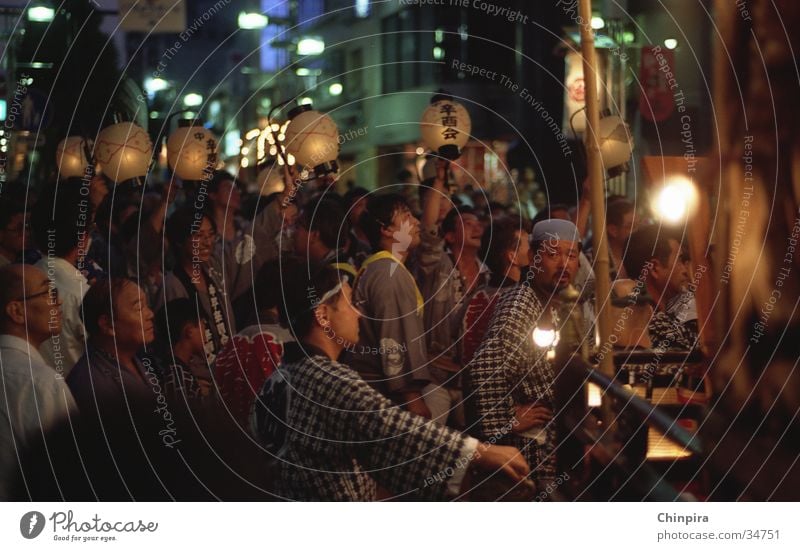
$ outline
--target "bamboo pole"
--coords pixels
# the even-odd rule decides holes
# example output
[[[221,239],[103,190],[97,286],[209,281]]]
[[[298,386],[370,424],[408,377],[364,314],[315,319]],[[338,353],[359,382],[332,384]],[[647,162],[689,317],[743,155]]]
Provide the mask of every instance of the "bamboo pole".
[[[585,99],[587,124],[585,138],[588,177],[590,182],[590,201],[592,222],[596,292],[595,308],[601,351],[610,346],[609,339],[611,327],[611,321],[609,305],[610,289],[609,260],[605,227],[606,223],[604,184],[604,175],[598,140],[599,120],[599,106],[597,90],[597,63],[593,31],[590,25],[592,15],[591,0],[580,0],[579,13],[582,19],[580,29],[585,89]],[[609,376],[614,375],[613,354],[602,354],[600,364],[600,371]]]

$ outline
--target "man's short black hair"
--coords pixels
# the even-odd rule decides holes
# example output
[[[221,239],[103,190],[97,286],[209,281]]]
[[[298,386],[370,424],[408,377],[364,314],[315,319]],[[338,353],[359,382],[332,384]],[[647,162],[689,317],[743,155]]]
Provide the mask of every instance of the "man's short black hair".
[[[345,246],[350,230],[350,225],[339,202],[334,200],[323,197],[306,205],[302,210],[297,223],[310,232],[317,231],[321,240],[326,247],[334,250]]]
[[[71,177],[49,187],[38,200],[31,214],[31,226],[34,238],[39,248],[45,256],[51,253],[58,257],[64,257],[80,245],[81,239],[86,239],[94,219],[94,212],[87,193],[82,193],[83,187],[89,185],[79,177]]]
[[[99,318],[105,315],[113,319],[113,314],[114,304],[122,290],[128,285],[138,285],[132,279],[117,277],[113,277],[98,280],[89,289],[83,299],[81,310],[82,321],[87,333],[89,337],[98,335],[100,331]]]
[[[165,230],[165,234],[170,246],[175,254],[180,254],[179,251],[190,238],[192,234],[198,231],[204,218],[208,219],[216,233],[216,225],[213,218],[204,210],[198,209],[192,204],[187,204],[174,212],[169,218],[166,223]]]
[[[634,210],[634,203],[628,199],[623,197],[617,197],[607,203],[606,221],[607,225],[621,226],[626,215]]]
[[[193,301],[184,297],[168,301],[159,311],[157,315],[157,320],[160,339],[165,348],[173,346],[181,339],[183,331],[187,324],[198,325],[200,317],[197,304]]]
[[[449,211],[442,222],[441,227],[441,234],[443,235],[455,231],[458,226],[462,224],[461,217],[468,215],[478,216],[473,207],[462,205],[454,208]]]
[[[376,249],[380,246],[381,234],[382,229],[391,225],[394,216],[398,211],[410,209],[408,203],[402,195],[395,193],[373,195],[368,201],[366,209],[360,219],[359,224],[366,235],[372,248]]]
[[[291,265],[287,265],[283,271],[282,278],[283,297],[280,303],[281,322],[289,329],[298,341],[307,336],[313,326],[314,318],[314,310],[324,296],[341,282],[338,271],[329,266],[323,266],[314,273],[309,274],[308,266],[303,263],[296,263]],[[331,300],[339,296],[337,293]]]
[[[670,229],[657,225],[644,226],[633,233],[628,240],[624,255],[623,262],[628,278],[636,280],[640,278],[646,266],[651,260],[656,259],[663,264],[667,264],[672,250],[669,242],[670,238],[680,242],[680,236]]]
[[[514,217],[501,217],[494,220],[488,230],[484,232],[481,243],[480,256],[492,273],[503,275],[508,268],[507,252],[517,250],[520,244],[519,239],[519,232],[525,232],[530,233],[530,225],[527,221]]]
[[[215,170],[211,178],[208,183],[207,191],[210,193],[216,193],[219,189],[221,183],[225,181],[230,181],[236,183],[236,178],[228,172],[223,170]]]

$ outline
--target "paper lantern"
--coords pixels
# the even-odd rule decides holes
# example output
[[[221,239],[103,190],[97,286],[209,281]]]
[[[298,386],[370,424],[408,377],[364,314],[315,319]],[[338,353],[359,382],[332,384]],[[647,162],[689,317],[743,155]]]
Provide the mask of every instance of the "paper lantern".
[[[628,162],[631,158],[633,146],[633,141],[628,127],[624,120],[618,116],[609,116],[600,120],[598,137],[603,165],[606,170],[614,169]]]
[[[142,127],[130,122],[123,122],[104,128],[98,136],[95,148],[95,159],[103,165],[104,174],[113,181],[117,183],[146,175],[152,158],[152,143],[148,134]]]
[[[337,127],[333,120],[327,115],[313,110],[307,105],[302,105],[292,110],[289,114],[290,122],[286,130],[284,143],[287,153],[293,156],[298,166],[309,170],[313,169],[318,176],[324,174],[338,171],[336,160],[339,152],[339,135]]]
[[[189,120],[181,120],[179,124],[179,128],[169,136],[167,143],[167,155],[169,165],[182,180],[201,180],[208,176],[216,168],[218,143],[217,138],[197,121]]]
[[[464,106],[445,95],[436,95],[423,113],[420,125],[421,136],[422,140],[427,147],[444,158],[452,160],[459,157],[462,149],[470,138],[471,128],[471,120],[468,112]]]
[[[70,136],[61,141],[57,146],[56,151],[56,159],[60,178],[67,178],[77,176],[83,177],[89,164],[86,154],[87,146],[87,141],[83,138],[79,136]],[[91,151],[91,144],[87,147]]]

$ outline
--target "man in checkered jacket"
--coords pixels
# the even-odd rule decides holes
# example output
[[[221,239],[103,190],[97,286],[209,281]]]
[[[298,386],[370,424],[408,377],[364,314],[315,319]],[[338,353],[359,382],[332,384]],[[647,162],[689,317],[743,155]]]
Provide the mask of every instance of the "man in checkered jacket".
[[[534,227],[531,240],[533,261],[524,281],[504,293],[499,300],[484,340],[467,366],[465,393],[468,425],[475,437],[492,442],[498,442],[519,448],[532,468],[532,474],[541,488],[555,477],[555,425],[552,419],[555,373],[546,356],[549,347],[533,341],[535,329],[545,335],[556,327],[553,312],[557,304],[559,292],[569,285],[577,272],[580,241],[576,226],[569,221],[552,219],[540,222]]]
[[[336,270],[325,268],[309,279],[304,268],[284,278],[284,318],[299,342],[287,347],[281,366],[266,383],[254,411],[254,429],[268,450],[274,454],[276,466],[275,494],[283,499],[338,501],[376,499],[378,485],[396,496],[412,493],[416,499],[441,499],[459,494],[468,467],[488,472],[502,471],[515,483],[524,480],[529,469],[519,452],[513,448],[480,443],[476,440],[402,409],[373,389],[352,369],[336,360],[344,349],[358,342],[359,312],[351,305],[352,292],[348,283],[340,280]]]

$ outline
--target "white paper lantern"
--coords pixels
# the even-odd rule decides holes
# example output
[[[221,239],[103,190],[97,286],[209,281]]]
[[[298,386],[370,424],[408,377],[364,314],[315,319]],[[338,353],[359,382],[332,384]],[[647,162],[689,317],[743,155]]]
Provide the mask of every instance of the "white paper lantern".
[[[116,183],[146,175],[152,158],[152,143],[148,134],[142,127],[130,122],[124,122],[109,126],[102,130],[98,136],[94,151],[96,160],[103,165],[104,174]]]
[[[169,165],[182,180],[201,180],[208,175],[216,168],[218,140],[210,131],[195,121],[181,121],[182,125],[169,136],[167,143],[167,153]]]
[[[77,176],[83,177],[89,164],[86,154],[87,144],[86,140],[79,136],[70,136],[61,141],[57,146],[56,151],[56,159],[60,178],[67,178]],[[91,150],[91,144],[88,149]]]
[[[304,168],[312,169],[318,174],[337,171],[336,161],[339,151],[339,134],[336,124],[328,115],[312,110],[307,106],[301,106],[289,114],[291,119],[285,133],[285,139],[284,143],[287,153],[293,156],[297,165]]]
[[[603,165],[606,170],[612,169],[628,162],[631,158],[633,146],[633,141],[628,126],[622,118],[618,116],[608,116],[600,120],[599,127],[599,142]]]
[[[446,96],[435,96],[436,101],[430,104],[423,113],[420,124],[421,138],[425,145],[431,150],[448,159],[455,159],[459,157],[462,149],[469,140],[471,132],[471,120],[468,112],[464,106]]]

